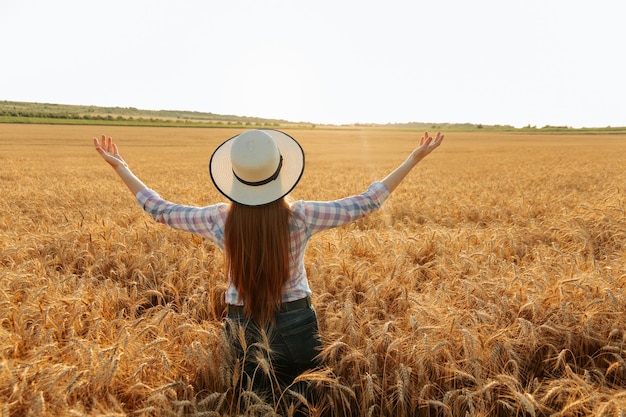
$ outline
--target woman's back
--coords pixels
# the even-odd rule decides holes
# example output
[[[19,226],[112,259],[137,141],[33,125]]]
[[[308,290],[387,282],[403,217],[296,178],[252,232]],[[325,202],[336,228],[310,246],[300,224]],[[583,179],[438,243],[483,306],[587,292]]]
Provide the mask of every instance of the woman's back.
[[[310,299],[311,292],[303,262],[307,241],[317,232],[351,222],[377,209],[415,166],[420,161],[442,143],[443,136],[439,134],[434,139],[426,132],[417,148],[396,168],[380,182],[374,182],[364,193],[330,202],[299,201],[288,206],[284,197],[299,183],[304,167],[304,153],[299,144],[287,134],[272,130],[255,130],[243,133],[227,140],[215,150],[209,163],[209,171],[216,188],[231,201],[230,205],[219,203],[204,207],[192,207],[172,203],[163,199],[135,176],[121,156],[115,143],[104,135],[99,142],[94,137],[94,145],[105,161],[111,165],[144,209],[158,221],[205,237],[226,251],[229,274],[229,285],[225,295],[228,308],[224,324],[235,352],[244,364],[244,372],[262,392],[273,384],[271,376],[263,370],[259,372],[258,360],[269,362],[281,387],[288,386],[298,374],[319,364],[318,352],[321,345],[316,314]]]
[[[245,315],[253,317],[260,323],[269,323],[280,304],[283,286],[290,279],[290,228],[291,210],[284,198],[262,206],[247,206],[232,202],[226,221],[224,232],[224,245],[226,253],[228,275],[231,284],[237,291],[239,299],[243,301]]]

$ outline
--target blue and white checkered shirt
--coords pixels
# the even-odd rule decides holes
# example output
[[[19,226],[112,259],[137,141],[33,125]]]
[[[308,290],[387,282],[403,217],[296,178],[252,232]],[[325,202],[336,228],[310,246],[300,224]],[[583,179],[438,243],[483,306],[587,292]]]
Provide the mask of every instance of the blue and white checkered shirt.
[[[291,204],[292,214],[290,226],[290,251],[291,255],[290,266],[290,278],[283,287],[282,302],[289,302],[311,295],[304,263],[304,255],[307,243],[314,234],[324,230],[350,223],[376,210],[385,202],[389,195],[389,191],[383,183],[374,181],[364,193],[332,201],[297,201]],[[138,193],[136,197],[140,205],[158,222],[169,225],[174,228],[191,232],[214,242],[223,250],[224,246],[224,227],[230,204],[220,203],[204,207],[197,207],[175,204],[165,200],[152,190],[144,189]],[[242,305],[243,301],[230,281],[225,296],[226,304]]]

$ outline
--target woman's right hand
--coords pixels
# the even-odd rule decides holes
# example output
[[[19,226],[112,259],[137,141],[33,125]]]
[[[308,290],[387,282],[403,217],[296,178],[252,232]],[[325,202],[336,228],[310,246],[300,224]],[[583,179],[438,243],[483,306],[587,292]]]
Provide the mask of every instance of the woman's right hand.
[[[94,136],[93,141],[96,151],[101,155],[104,160],[108,163],[115,169],[122,167],[127,168],[128,166],[120,154],[117,145],[113,141],[111,137],[107,137],[107,136],[103,134],[99,142]]]

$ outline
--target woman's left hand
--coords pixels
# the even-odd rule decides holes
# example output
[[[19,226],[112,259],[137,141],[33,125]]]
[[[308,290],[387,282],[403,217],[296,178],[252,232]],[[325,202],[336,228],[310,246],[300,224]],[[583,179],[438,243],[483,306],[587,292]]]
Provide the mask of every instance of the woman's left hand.
[[[120,154],[117,145],[113,141],[111,137],[107,137],[107,136],[103,134],[99,142],[94,136],[93,141],[95,148],[105,161],[111,165],[115,169],[122,167],[129,167]]]
[[[414,150],[411,154],[411,158],[416,162],[418,162],[429,154],[434,150],[443,142],[444,136],[438,131],[434,139],[431,135],[426,131],[420,140],[420,146]]]

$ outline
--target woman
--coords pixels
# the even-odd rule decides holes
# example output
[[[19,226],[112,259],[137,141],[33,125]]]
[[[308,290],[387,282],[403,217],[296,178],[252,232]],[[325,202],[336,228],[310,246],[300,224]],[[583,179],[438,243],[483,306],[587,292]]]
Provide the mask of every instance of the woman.
[[[416,149],[395,169],[381,181],[373,183],[364,193],[330,202],[298,201],[289,204],[285,196],[299,183],[304,167],[304,153],[297,141],[290,136],[277,130],[264,129],[247,131],[227,140],[214,151],[209,164],[209,172],[216,187],[231,202],[199,207],[184,206],[165,201],[133,174],[110,137],[94,138],[94,145],[99,154],[111,165],[145,210],[158,222],[199,235],[212,241],[225,251],[229,281],[225,296],[228,307],[226,325],[234,335],[244,334],[245,338],[232,338],[236,352],[247,359],[245,371],[249,376],[261,374],[252,363],[260,352],[251,353],[247,348],[267,344],[269,363],[280,386],[288,386],[300,373],[317,365],[316,357],[321,347],[315,311],[311,305],[311,294],[303,262],[307,241],[317,232],[349,223],[378,209],[390,194],[416,165],[442,143],[444,136],[439,133],[434,138],[425,133]],[[255,384],[266,388],[269,382],[265,381]]]

